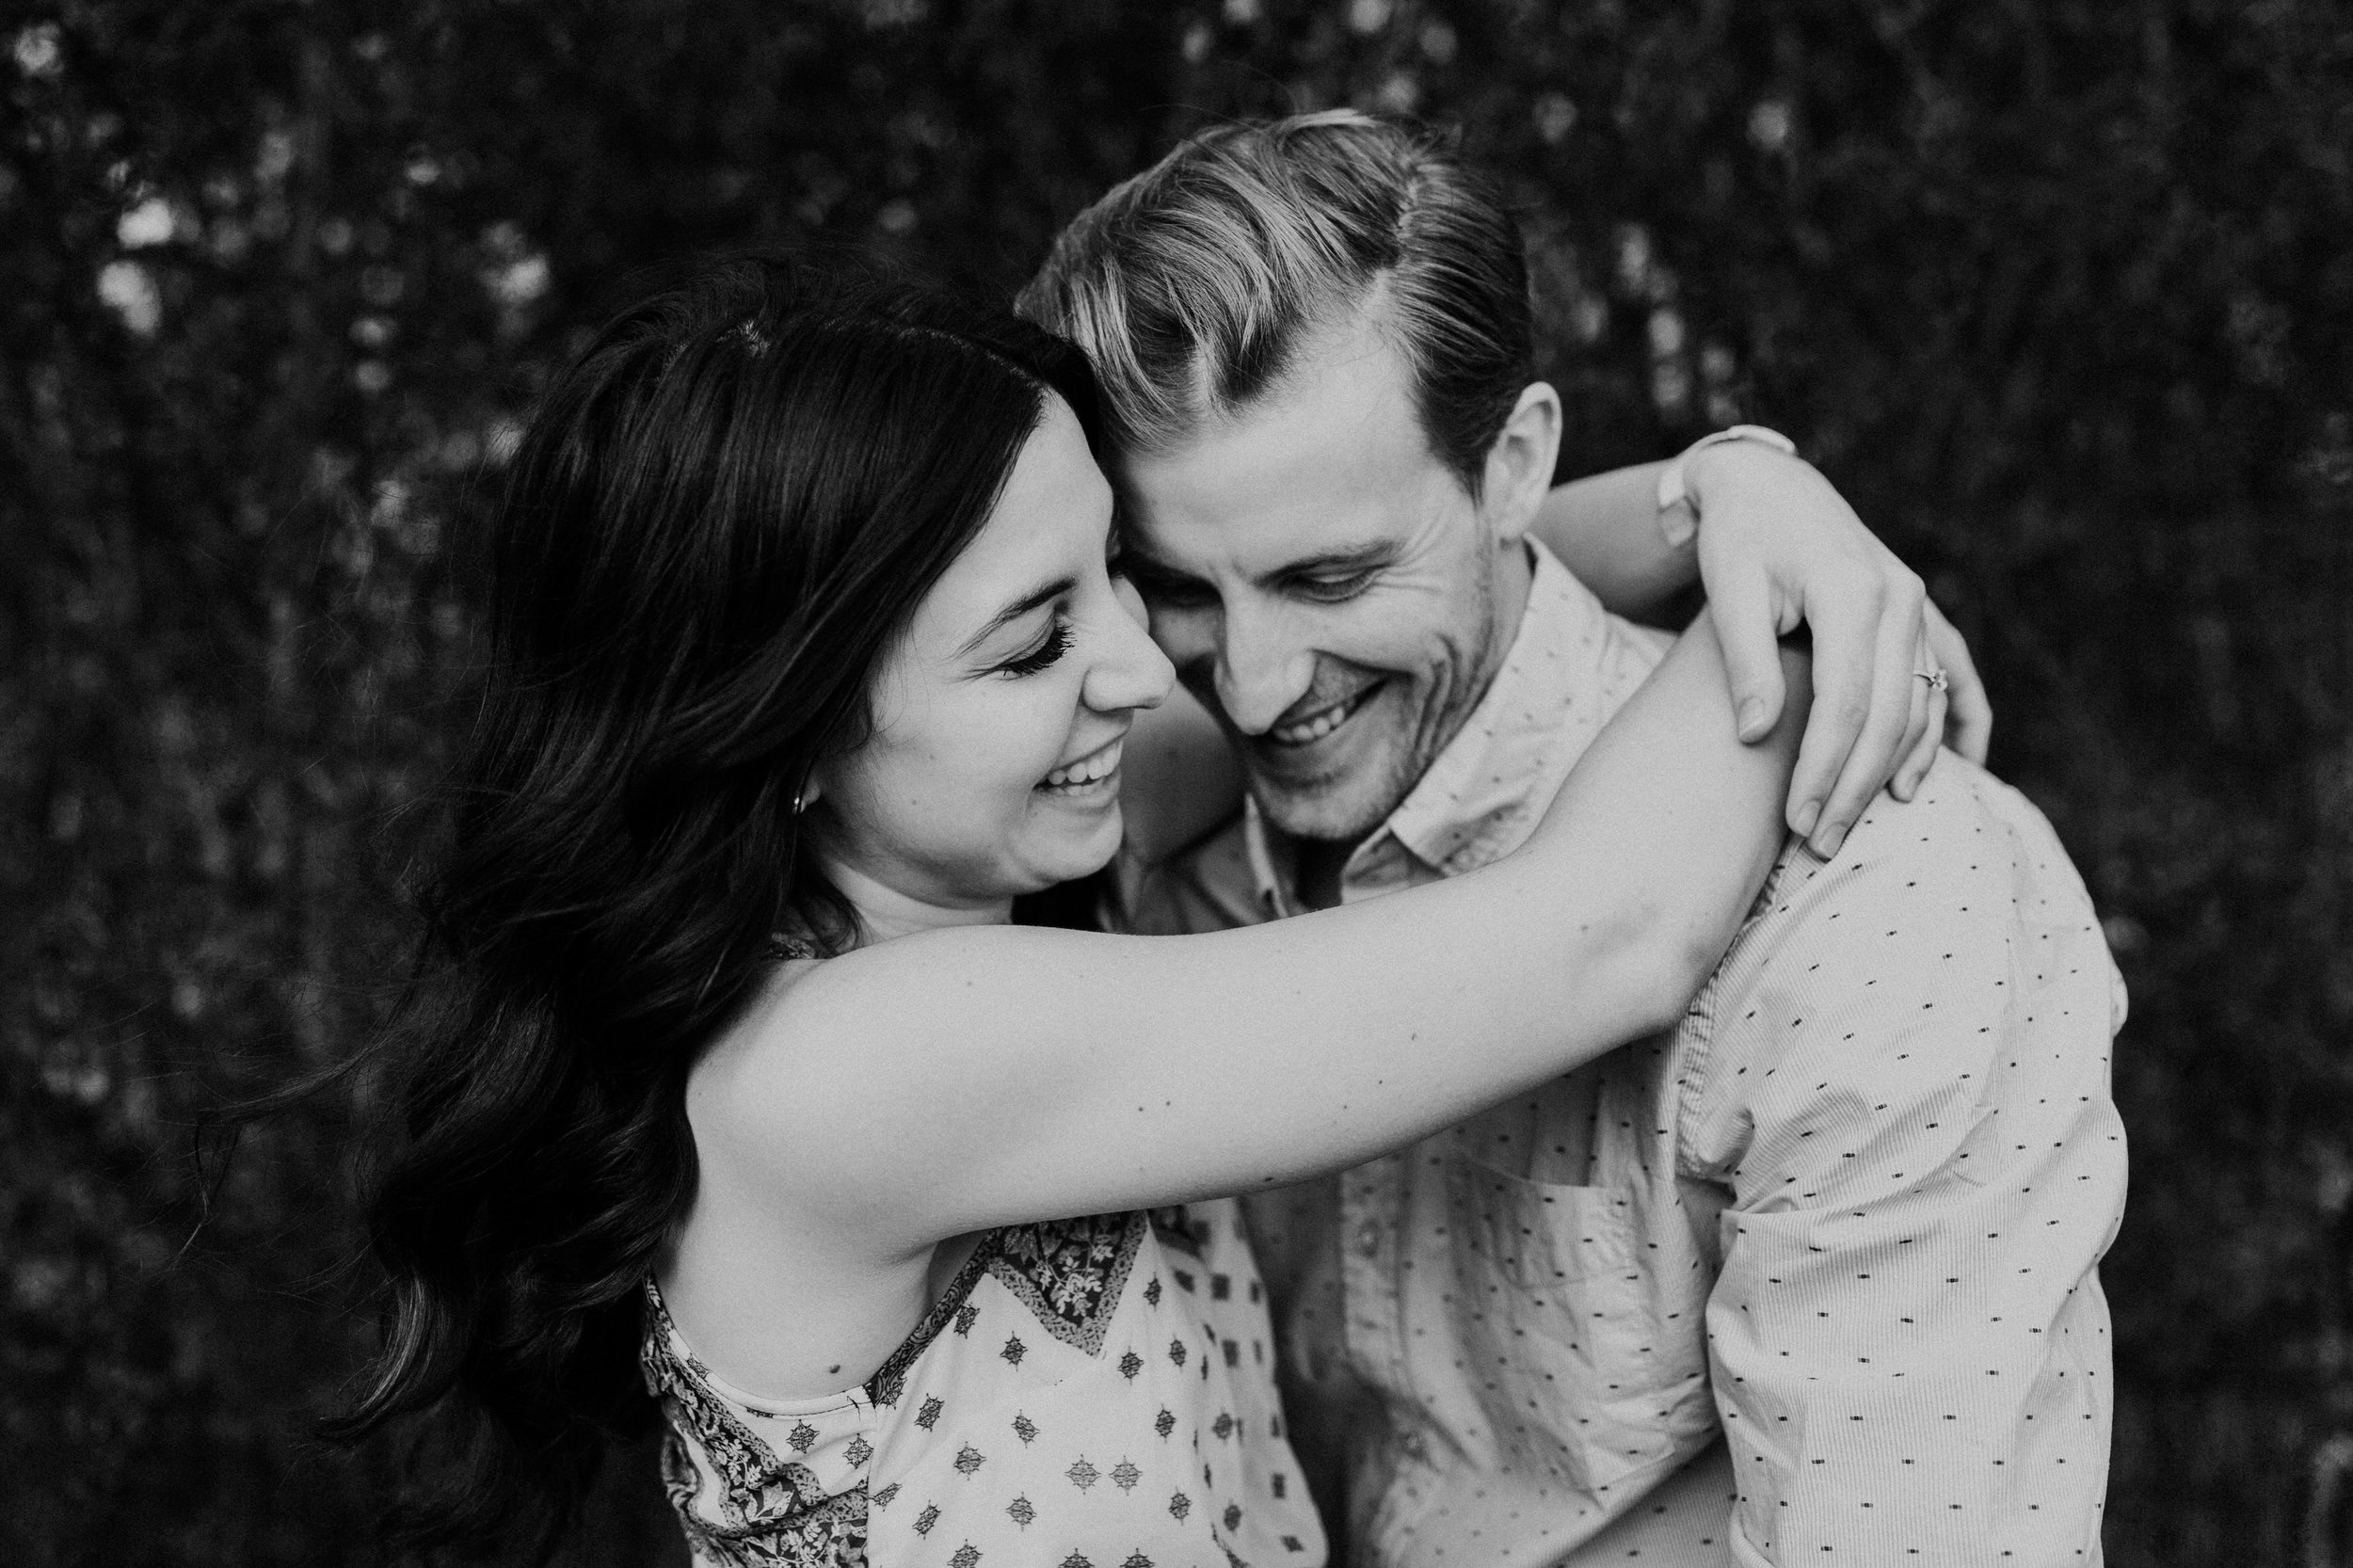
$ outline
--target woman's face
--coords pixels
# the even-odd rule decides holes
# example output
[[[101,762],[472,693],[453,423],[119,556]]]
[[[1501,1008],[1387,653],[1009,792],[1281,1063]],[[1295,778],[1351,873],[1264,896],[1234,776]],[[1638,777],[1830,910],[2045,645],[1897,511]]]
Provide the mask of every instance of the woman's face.
[[[1044,418],[1022,450],[988,521],[921,601],[905,633],[883,661],[872,697],[875,728],[867,744],[817,769],[812,808],[826,814],[825,855],[857,903],[859,882],[876,883],[893,899],[964,918],[998,910],[1012,897],[1096,871],[1112,857],[1121,838],[1119,752],[1137,709],[1158,705],[1170,688],[1173,669],[1144,632],[1141,601],[1108,570],[1113,499],[1071,410],[1051,396]]]

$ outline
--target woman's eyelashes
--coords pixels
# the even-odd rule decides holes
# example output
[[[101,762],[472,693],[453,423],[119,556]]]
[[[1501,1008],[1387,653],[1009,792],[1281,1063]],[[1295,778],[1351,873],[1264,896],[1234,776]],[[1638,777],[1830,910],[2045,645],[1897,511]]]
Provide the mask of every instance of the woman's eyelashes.
[[[1011,676],[1027,676],[1043,670],[1059,661],[1072,645],[1068,623],[1058,616],[1041,643],[1031,650],[999,666],[1000,672]]]

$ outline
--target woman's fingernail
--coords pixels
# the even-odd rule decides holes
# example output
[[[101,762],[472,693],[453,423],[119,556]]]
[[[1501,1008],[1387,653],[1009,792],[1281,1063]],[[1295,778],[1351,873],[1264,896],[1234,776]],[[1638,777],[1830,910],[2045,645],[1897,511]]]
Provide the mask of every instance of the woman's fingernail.
[[[1846,830],[1843,825],[1830,825],[1823,830],[1817,853],[1825,859],[1834,857],[1842,844]]]
[[[1765,731],[1764,720],[1765,709],[1761,699],[1751,697],[1742,700],[1737,709],[1738,731],[1744,742],[1759,739]]]
[[[1800,808],[1795,819],[1796,831],[1801,837],[1810,838],[1820,814],[1821,807],[1818,801],[1808,801]]]

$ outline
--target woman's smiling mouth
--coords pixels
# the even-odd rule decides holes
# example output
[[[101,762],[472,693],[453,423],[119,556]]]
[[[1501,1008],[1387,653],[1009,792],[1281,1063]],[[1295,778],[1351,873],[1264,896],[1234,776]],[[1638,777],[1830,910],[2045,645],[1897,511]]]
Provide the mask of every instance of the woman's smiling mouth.
[[[1035,789],[1052,796],[1068,799],[1085,798],[1108,792],[1119,766],[1125,740],[1124,734],[1094,751],[1050,771]]]

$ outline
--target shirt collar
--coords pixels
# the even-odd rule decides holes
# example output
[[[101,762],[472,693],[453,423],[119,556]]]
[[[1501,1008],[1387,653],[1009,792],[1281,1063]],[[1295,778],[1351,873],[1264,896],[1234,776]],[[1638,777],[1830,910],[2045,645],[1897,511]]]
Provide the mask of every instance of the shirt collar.
[[[1520,624],[1485,694],[1408,795],[1348,859],[1341,886],[1372,881],[1384,863],[1402,855],[1438,874],[1459,874],[1499,858],[1525,841],[1572,768],[1623,695],[1608,678],[1608,664],[1622,646],[1614,621],[1593,594],[1538,541],[1529,540],[1533,577]],[[1245,800],[1245,838],[1250,866],[1270,914],[1298,913],[1293,846]]]

